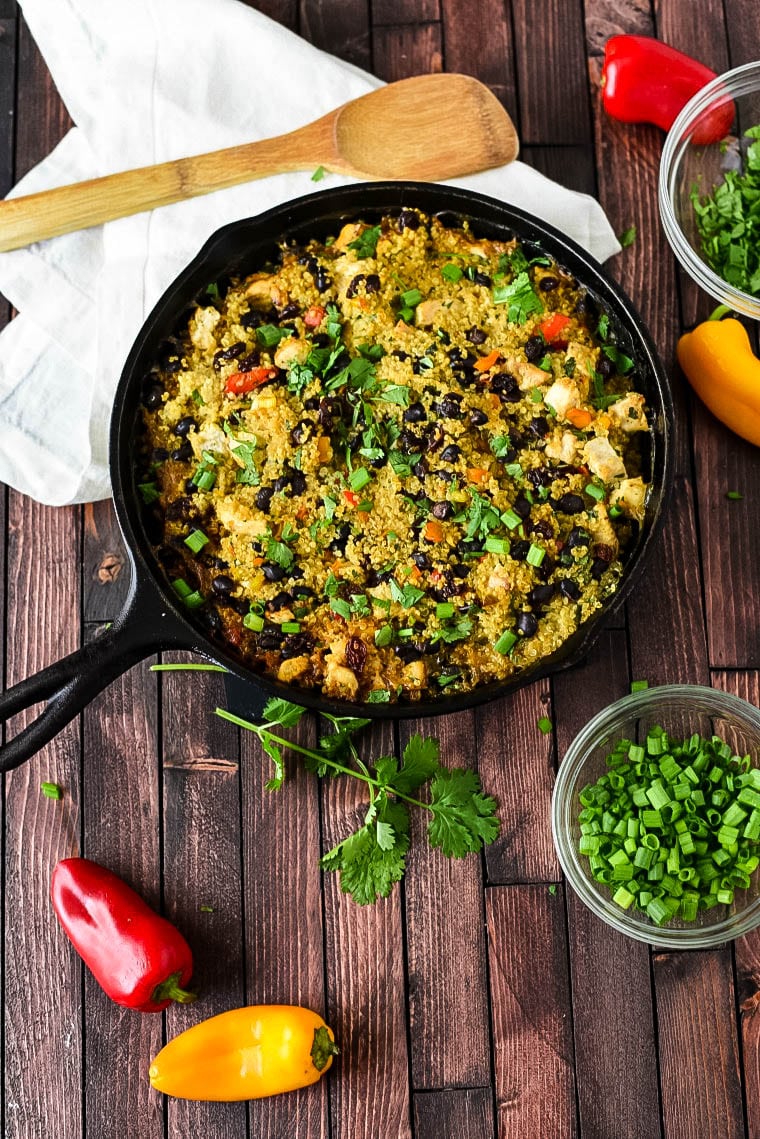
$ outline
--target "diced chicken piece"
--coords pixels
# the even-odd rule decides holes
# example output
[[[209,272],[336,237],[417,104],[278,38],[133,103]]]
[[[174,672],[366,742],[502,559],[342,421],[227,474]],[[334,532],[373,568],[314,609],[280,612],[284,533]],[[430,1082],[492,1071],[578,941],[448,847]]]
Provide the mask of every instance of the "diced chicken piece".
[[[248,452],[248,448],[245,444],[251,444],[255,447],[258,442],[257,437],[249,432],[238,430],[235,435],[226,435],[226,443],[232,458],[235,463],[242,468],[246,467],[247,463],[241,452]]]
[[[632,518],[639,522],[643,521],[646,496],[648,488],[641,477],[623,480],[618,487],[613,490],[610,496],[610,504],[619,506]]]
[[[501,253],[515,246],[516,242],[504,243],[496,241],[491,241],[486,245],[476,242],[469,243],[467,247],[470,255],[482,258],[487,261],[494,252]]]
[[[511,589],[511,581],[503,571],[494,570],[489,576],[486,586],[484,599],[489,602],[496,601],[503,601],[506,595]]]
[[[612,423],[626,433],[632,433],[647,429],[648,425],[644,409],[644,396],[637,392],[628,392],[624,397],[609,406],[608,410]]]
[[[350,700],[354,698],[358,690],[358,680],[354,672],[345,666],[338,664],[329,653],[325,658],[325,675],[323,685],[323,690],[327,695]]]
[[[198,460],[202,460],[202,452],[207,451],[219,453],[226,453],[228,448],[228,438],[221,427],[214,423],[208,423],[199,431],[192,431],[186,436],[193,449],[193,453]]]
[[[369,263],[365,260],[351,260],[347,258],[339,258],[331,265],[331,272],[338,290],[346,290],[357,275],[366,275],[372,271]]]
[[[421,302],[417,307],[415,314],[415,322],[418,327],[428,327],[434,323],[443,307],[442,301],[435,299],[429,299]]]
[[[566,431],[559,437],[557,433],[547,441],[545,451],[548,457],[565,463],[572,464],[576,456],[576,452],[579,445],[579,439],[571,433]]]
[[[295,620],[292,610],[284,607],[270,614],[269,615],[269,619],[276,624],[282,624],[285,622]]]
[[[304,655],[284,660],[281,664],[278,671],[278,680],[288,683],[295,680],[303,676],[309,667],[310,659],[308,655]]]
[[[345,250],[351,242],[355,240],[369,227],[360,222],[356,223],[349,223],[343,226],[338,236],[333,243],[332,248],[337,251]]]
[[[268,523],[266,519],[253,518],[245,505],[231,496],[217,500],[217,512],[220,523],[233,534],[253,541],[267,531]]]
[[[404,681],[408,687],[418,689],[423,687],[427,678],[427,668],[423,660],[418,660],[409,663],[403,670]]]
[[[544,386],[548,381],[548,374],[541,369],[525,360],[515,356],[508,356],[505,360],[505,370],[514,374],[518,379],[519,388],[523,391],[527,391],[537,386]]]
[[[214,335],[214,330],[221,319],[221,315],[215,307],[201,308],[191,320],[189,326],[189,332],[192,343],[202,351],[213,351],[216,347],[216,339]]]
[[[605,483],[609,482],[616,478],[623,477],[626,473],[624,464],[620,456],[614,449],[607,438],[603,436],[598,436],[584,444],[583,453],[584,459],[591,471]]]
[[[573,380],[579,388],[583,400],[588,396],[589,385],[595,366],[596,351],[587,345],[577,341],[570,341],[565,353],[565,363],[572,359],[574,364]]]
[[[544,402],[554,410],[559,418],[565,418],[567,411],[572,407],[577,407],[581,401],[579,389],[573,381],[566,377],[560,377],[551,386],[544,396]]]
[[[255,302],[270,302],[277,308],[282,308],[287,304],[288,298],[286,293],[273,274],[255,274],[252,278],[245,295]]]
[[[599,502],[590,513],[586,526],[591,534],[595,544],[601,544],[611,547],[617,554],[618,542],[616,534],[608,515],[607,506]]]
[[[277,367],[284,369],[292,363],[304,364],[312,346],[304,339],[291,337],[280,341],[274,353],[274,361]]]

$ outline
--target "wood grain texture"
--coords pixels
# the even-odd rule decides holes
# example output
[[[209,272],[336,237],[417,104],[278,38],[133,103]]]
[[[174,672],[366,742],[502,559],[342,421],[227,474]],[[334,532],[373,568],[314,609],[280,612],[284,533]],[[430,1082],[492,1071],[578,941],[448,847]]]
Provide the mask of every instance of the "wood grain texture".
[[[585,45],[582,7],[562,0],[545,0],[540,10],[541,35],[536,35],[537,10],[528,0],[512,0],[513,20],[518,83],[520,95],[519,137],[526,143],[554,144],[587,143],[591,141],[591,120],[585,73]]]
[[[272,773],[271,761],[264,755],[256,738],[244,730],[241,734],[243,899],[245,920],[246,998],[248,1003],[288,1003],[305,1005],[325,1016],[326,1006],[323,965],[323,934],[319,862],[320,838],[318,784],[292,753],[288,760],[288,777],[281,791],[270,792],[264,788]],[[327,1080],[293,1094],[249,1103],[251,1136],[273,1139],[291,1135],[312,1139],[323,1139],[327,1134]],[[292,737],[306,747],[315,740],[315,725],[310,718],[303,721]],[[334,1020],[328,1020],[338,1035]]]
[[[363,908],[341,892],[337,875],[330,873],[324,879],[325,945],[329,1021],[342,1051],[330,1079],[332,1139],[408,1139],[411,1135],[405,999],[405,975],[400,890],[397,886],[389,898]],[[323,850],[329,850],[363,822],[368,801],[359,780],[340,778],[322,782]],[[370,758],[393,752],[392,724],[383,724],[366,731],[360,752]]]
[[[572,1039],[563,889],[552,895],[546,885],[490,887],[486,894],[498,1126],[499,1139],[510,1139],[514,1136],[540,1136],[544,1139],[570,1139],[577,1134]]]
[[[15,175],[17,181],[34,165],[45,157],[71,126],[72,122],[56,90],[45,64],[24,20],[20,18],[18,27],[17,96]]]
[[[581,1132],[585,1139],[653,1139],[661,1133],[649,952],[645,945],[623,937],[598,920],[568,887],[567,902],[576,1073]],[[558,757],[564,757],[575,735],[598,711],[629,692],[629,677],[625,632],[617,630],[604,633],[583,666],[555,677],[553,684]],[[636,1031],[631,1032],[631,1009],[636,1009]],[[621,1090],[627,1087],[636,1087],[635,1097]]]
[[[493,1096],[490,1088],[471,1088],[462,1090],[450,1090],[415,1093],[413,1103],[414,1109],[415,1139],[494,1139],[494,1125]]]
[[[570,189],[592,195],[596,195],[596,175],[593,150],[589,145],[573,145],[558,147],[526,145],[521,148],[520,159],[528,165],[533,167],[549,178]],[[614,273],[615,261],[610,263]]]
[[[5,1133],[10,1139],[47,1139],[50,1120],[56,1120],[57,1134],[64,1139],[77,1139],[81,1130],[82,1101],[81,966],[56,920],[49,902],[50,875],[57,860],[78,853],[80,821],[80,732],[76,721],[24,766],[5,777],[4,947]],[[8,505],[7,678],[9,686],[79,647],[80,628],[79,549],[79,512],[73,508],[53,510],[12,492]],[[42,780],[57,782],[64,792],[60,802],[44,798],[39,789]],[[50,1001],[50,984],[33,983],[39,977],[55,978],[55,1001]],[[9,736],[30,720],[30,713],[11,722]]]
[[[440,0],[371,0],[371,17],[373,30],[385,25],[393,25],[410,24],[419,26],[429,22],[435,22],[440,19],[441,11]]]
[[[655,954],[653,960],[656,998],[664,1128],[667,1139],[731,1139],[745,1135],[739,1072],[733,981],[730,950]]]
[[[515,79],[514,48],[510,21],[505,18],[505,9],[502,0],[441,0],[441,9],[446,70],[473,75],[491,88],[506,108],[515,123],[519,125],[517,114],[518,104]]]
[[[303,37],[324,50],[367,70],[371,69],[369,0],[300,0],[300,32]]]
[[[491,1075],[486,965],[486,943],[483,911],[481,858],[471,855],[462,860],[450,860],[428,846],[426,812],[412,810],[412,843],[405,882],[405,917],[407,941],[410,1039],[413,1087],[417,1089],[488,1085]],[[455,716],[402,723],[400,731],[402,748],[414,733],[439,739],[441,762],[450,767],[476,767],[476,757],[473,753],[474,714],[465,712]]]
[[[159,830],[160,800],[157,736],[157,680],[146,661],[117,680],[85,710],[83,728],[84,856],[105,866],[124,879],[155,909],[161,909]],[[85,969],[85,1119],[87,1130],[101,1139],[122,1139],[127,1132],[136,1139],[159,1139],[163,1134],[162,1098],[150,1088],[146,1065],[162,1044],[161,1018],[124,1009],[110,1001],[90,972]]]
[[[731,68],[737,67],[745,63],[753,62],[760,58],[760,23],[757,19],[757,11],[753,0],[726,0],[724,7],[726,18],[726,31],[728,42],[729,63]]]
[[[14,130],[14,104],[16,84],[16,47],[17,21],[12,18],[0,18],[0,198],[4,197],[10,189],[13,183],[14,156],[13,152]],[[0,17],[4,16],[3,5],[0,3]]]
[[[294,32],[299,32],[299,5],[298,0],[241,0],[250,7],[254,8]]]
[[[375,29],[373,40],[373,58],[374,72],[380,78],[390,82],[413,75],[430,72],[439,72],[443,69],[441,31],[440,23],[430,23],[421,26],[415,25],[382,26]]]
[[[112,621],[118,616],[125,603],[131,580],[131,569],[125,550],[112,502],[105,500],[98,502],[86,504],[84,508],[83,593],[83,615],[85,622]]]
[[[486,705],[476,711],[476,736],[478,743],[478,766],[484,787],[498,800],[501,823],[500,837],[486,851],[487,874],[489,883],[545,881],[555,882],[560,874],[550,830],[550,804],[554,778],[553,735],[541,733],[537,721],[543,716],[551,716],[548,682],[543,681],[522,689],[512,695]]]
[[[207,1017],[245,1005],[244,948],[241,870],[241,814],[238,730],[211,713],[213,708],[224,703],[223,682],[217,674],[162,673],[161,678],[163,754],[163,861],[164,903],[167,916],[179,927],[193,949],[194,969],[192,985],[200,997],[192,1006],[172,1006],[165,1015],[168,1039]],[[246,1105],[242,1103],[204,1103],[170,1099],[167,1105],[169,1139],[201,1136],[205,1139],[246,1139]],[[178,654],[166,659],[189,660]]]

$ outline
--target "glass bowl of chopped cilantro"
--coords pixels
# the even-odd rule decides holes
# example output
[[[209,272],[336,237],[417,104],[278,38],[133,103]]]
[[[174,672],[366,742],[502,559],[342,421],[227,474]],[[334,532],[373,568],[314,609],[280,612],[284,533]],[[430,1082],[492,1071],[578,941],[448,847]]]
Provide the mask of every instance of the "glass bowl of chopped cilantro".
[[[659,171],[659,198],[660,212],[666,236],[682,267],[700,287],[720,303],[745,316],[760,320],[760,61],[739,67],[716,78],[699,91],[682,110],[665,139]]]
[[[563,871],[578,896],[598,917],[633,939],[670,948],[706,948],[745,934],[760,922],[760,710],[736,696],[701,686],[671,685],[637,691],[602,710],[578,734],[560,765],[552,803],[553,836]]]

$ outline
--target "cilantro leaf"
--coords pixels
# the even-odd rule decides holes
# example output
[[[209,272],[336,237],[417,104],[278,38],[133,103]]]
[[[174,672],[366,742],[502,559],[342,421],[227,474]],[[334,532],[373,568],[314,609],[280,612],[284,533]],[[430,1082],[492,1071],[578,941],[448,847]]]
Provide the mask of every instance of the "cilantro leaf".
[[[393,782],[395,787],[400,791],[410,793],[429,780],[439,769],[439,758],[440,748],[437,740],[430,738],[423,739],[418,733],[410,738],[403,752],[403,765]]]
[[[345,893],[349,893],[358,905],[374,904],[378,896],[387,897],[396,882],[402,878],[405,871],[405,859],[409,846],[409,821],[408,810],[404,804],[390,802],[385,799],[378,806],[376,823],[363,826],[322,857],[321,862],[322,869],[339,872],[341,889]],[[394,841],[391,847],[386,846],[392,829]]]
[[[283,568],[288,569],[293,564],[294,557],[293,553],[285,543],[268,537],[266,552],[268,558],[273,562]]]
[[[637,227],[634,224],[618,235],[618,239],[622,248],[627,248],[634,244],[637,236]]]
[[[493,289],[492,294],[493,304],[509,303],[508,315],[509,322],[523,323],[532,312],[542,313],[544,309],[543,303],[534,290],[527,272],[523,270],[509,285],[500,285]]]
[[[265,785],[267,790],[276,790],[280,789],[284,781],[285,775],[285,770],[283,758],[282,749],[276,744],[265,733],[261,737],[261,745],[266,754],[270,756],[275,766],[275,773],[273,777],[269,779]]]
[[[263,710],[264,721],[268,724],[276,724],[287,728],[297,725],[305,712],[305,708],[280,698],[273,697],[266,704]]]
[[[428,828],[428,837],[431,845],[442,849],[443,853],[450,857],[462,858],[466,853],[479,851],[483,845],[494,841],[499,832],[499,822],[495,815],[495,800],[482,794],[479,776],[471,770],[441,768],[431,783],[431,806],[433,817]]]
[[[355,250],[359,259],[374,257],[376,252],[377,243],[381,233],[381,227],[378,225],[367,229],[357,238],[348,244],[348,248]]]
[[[617,370],[621,375],[625,375],[633,368],[634,362],[631,358],[618,350],[614,345],[606,344],[603,348],[604,354],[614,363]]]

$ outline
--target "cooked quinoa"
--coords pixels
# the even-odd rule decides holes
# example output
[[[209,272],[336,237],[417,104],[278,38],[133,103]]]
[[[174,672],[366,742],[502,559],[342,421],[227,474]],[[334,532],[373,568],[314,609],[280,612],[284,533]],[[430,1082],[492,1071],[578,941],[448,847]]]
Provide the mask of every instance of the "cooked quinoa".
[[[512,241],[480,240],[468,230],[408,209],[373,226],[352,221],[327,241],[283,247],[278,262],[222,289],[212,284],[146,381],[144,400],[145,447],[140,489],[163,534],[156,553],[180,598],[212,635],[253,669],[284,682],[350,701],[389,702],[430,699],[510,677],[554,653],[616,591],[626,549],[643,517],[648,488],[641,476],[637,437],[648,429],[644,396],[632,388],[634,364],[620,349],[607,316],[562,266]]]

